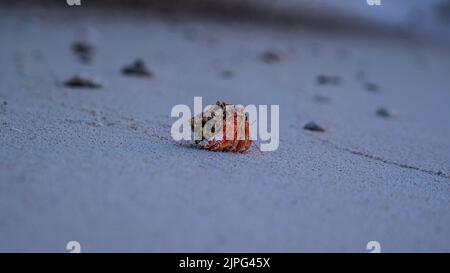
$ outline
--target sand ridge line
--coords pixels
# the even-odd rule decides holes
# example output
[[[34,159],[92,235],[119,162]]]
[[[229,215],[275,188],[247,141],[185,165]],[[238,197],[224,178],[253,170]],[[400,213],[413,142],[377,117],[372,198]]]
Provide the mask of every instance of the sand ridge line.
[[[350,153],[354,155],[360,156],[387,164],[399,167],[401,168],[413,170],[429,174],[435,176],[437,176],[445,178],[450,179],[450,175],[447,174],[442,171],[439,171],[431,170],[415,166],[406,164],[407,163],[402,163],[395,161],[383,158],[383,157],[367,153],[350,148],[341,146],[328,140],[321,140],[322,143],[328,144],[339,150]]]

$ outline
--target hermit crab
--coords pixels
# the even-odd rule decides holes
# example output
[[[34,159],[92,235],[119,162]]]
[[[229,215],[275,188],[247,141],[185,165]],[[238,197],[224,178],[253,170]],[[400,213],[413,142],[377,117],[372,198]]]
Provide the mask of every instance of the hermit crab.
[[[204,149],[216,152],[220,151],[227,152],[244,152],[250,149],[252,142],[250,134],[250,127],[248,118],[242,105],[233,105],[218,101],[216,104],[212,105],[203,112],[195,116],[190,119],[190,124],[195,136],[195,143],[198,148]]]

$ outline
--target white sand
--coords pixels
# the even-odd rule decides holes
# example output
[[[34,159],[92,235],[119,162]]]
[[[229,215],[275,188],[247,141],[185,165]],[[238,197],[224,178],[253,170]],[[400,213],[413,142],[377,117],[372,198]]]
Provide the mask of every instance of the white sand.
[[[379,240],[383,251],[450,251],[450,76],[450,47],[431,47],[431,41],[424,40],[417,44],[410,41],[339,35],[302,30],[291,32],[265,26],[234,23],[227,24],[191,20],[169,21],[152,16],[71,12],[47,12],[30,9],[0,8],[0,251],[64,251],[67,241],[79,240],[83,251],[351,251],[364,252],[367,241]],[[223,101],[245,104],[280,104],[280,150],[262,154],[254,147],[249,154],[212,153],[176,145],[170,138],[170,109],[178,103],[192,105],[194,96],[202,96],[205,102]],[[92,67],[81,65],[70,51],[70,45],[88,25],[90,38],[98,48]],[[65,88],[57,83],[77,73],[97,76],[105,85],[100,90],[82,90]],[[151,79],[138,79],[122,76],[118,70],[138,57],[143,58],[156,76]],[[355,77],[362,68],[369,79],[383,88],[378,94],[367,92]],[[314,78],[320,74],[340,75],[343,81],[340,86],[318,86]],[[260,61],[260,54],[269,49],[280,51],[283,62],[269,65]],[[398,111],[398,118],[387,120],[374,115],[379,105]],[[325,133],[306,132],[301,127],[311,119],[328,129]],[[331,104],[319,104],[312,99],[317,94],[332,97]],[[220,78],[221,70],[234,70],[235,76],[229,79]]]

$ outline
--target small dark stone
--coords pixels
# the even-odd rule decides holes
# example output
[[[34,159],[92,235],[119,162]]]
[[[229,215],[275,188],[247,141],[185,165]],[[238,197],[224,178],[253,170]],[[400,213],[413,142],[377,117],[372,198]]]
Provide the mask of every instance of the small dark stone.
[[[376,114],[378,116],[384,118],[391,118],[395,115],[392,112],[387,109],[383,107],[381,107],[377,109]]]
[[[122,68],[122,73],[126,75],[134,76],[149,77],[153,76],[153,74],[146,66],[143,60],[141,59],[136,59],[133,63],[129,65]]]
[[[317,83],[321,85],[336,85],[340,84],[341,80],[340,77],[336,76],[323,75],[319,75],[318,77],[317,75]]]
[[[93,121],[94,122],[89,122],[88,125],[93,127],[98,128],[103,127],[103,124],[101,122]]]
[[[304,127],[305,131],[306,130],[317,132],[325,132],[325,129],[314,122],[312,121],[308,122]]]
[[[366,82],[364,85],[364,86],[367,91],[374,92],[379,92],[381,89],[381,87],[377,84],[370,82]]]
[[[281,59],[280,55],[275,52],[271,51],[266,51],[261,55],[261,59],[264,63],[269,64],[277,63],[281,61]]]
[[[6,105],[4,106],[8,105],[8,102],[7,101],[3,101],[3,105]]]
[[[321,95],[315,95],[313,98],[316,102],[321,103],[322,103],[326,104],[331,103],[332,99],[330,97]]]
[[[101,84],[99,83],[98,83],[92,79],[80,77],[81,76],[75,76],[65,81],[64,84],[66,86],[74,88],[89,88],[94,89],[101,88]]]
[[[220,74],[222,78],[226,78],[226,79],[230,78],[234,76],[234,72],[231,70],[222,70]]]
[[[82,41],[77,41],[72,44],[72,49],[74,53],[78,56],[81,62],[86,63],[91,63],[95,49],[94,46],[91,45],[86,42]]]
[[[131,124],[130,123],[129,128],[135,131],[137,131],[139,127],[138,126],[137,124]]]

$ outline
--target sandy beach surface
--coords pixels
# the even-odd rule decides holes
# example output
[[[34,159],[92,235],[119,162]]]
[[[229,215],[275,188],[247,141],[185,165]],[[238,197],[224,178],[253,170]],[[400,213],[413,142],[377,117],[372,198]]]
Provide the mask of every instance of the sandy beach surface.
[[[187,252],[217,251],[262,252],[345,251],[366,252],[367,241],[379,241],[383,251],[450,251],[450,45],[429,39],[397,37],[360,33],[325,31],[299,27],[294,29],[236,21],[219,21],[182,16],[165,16],[140,10],[75,10],[8,5],[0,7],[0,251],[65,251],[67,241],[79,241],[83,251],[142,251]],[[170,111],[175,104],[193,105],[193,96],[202,96],[205,104],[221,100],[231,103],[280,105],[280,147],[274,152],[259,152],[256,144],[247,154],[215,153],[178,145],[170,137]],[[142,58],[154,75],[149,78],[124,76],[119,70],[137,58]],[[96,48],[91,64],[83,64],[70,48],[74,41],[86,40]],[[97,89],[69,88],[62,83],[74,75],[90,76],[103,85]],[[319,85],[316,78],[321,75],[333,75],[341,79],[337,85]],[[304,130],[303,125],[312,120],[326,129],[323,133]],[[280,61],[267,63],[260,57],[269,51],[276,53]],[[385,119],[375,113],[380,107],[388,109],[394,116]]]

